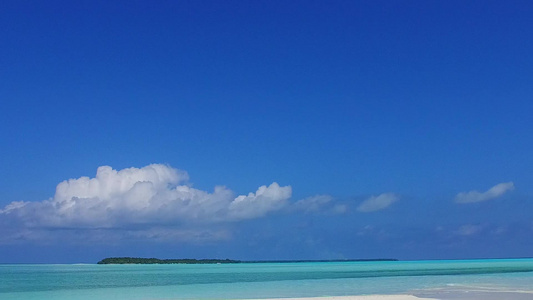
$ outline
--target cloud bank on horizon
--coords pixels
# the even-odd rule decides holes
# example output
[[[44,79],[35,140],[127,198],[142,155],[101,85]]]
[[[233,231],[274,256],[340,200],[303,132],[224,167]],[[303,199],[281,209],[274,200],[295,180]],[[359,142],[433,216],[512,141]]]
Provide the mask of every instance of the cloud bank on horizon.
[[[187,241],[228,239],[231,235],[223,225],[251,219],[262,218],[269,214],[279,211],[313,213],[327,212],[335,214],[344,213],[347,209],[344,205],[335,203],[333,197],[326,195],[318,195],[292,203],[288,202],[292,195],[292,186],[281,186],[276,182],[261,186],[254,192],[239,196],[224,186],[216,186],[212,192],[196,189],[191,186],[187,172],[161,164],[152,164],[141,168],[130,168],[115,170],[108,166],[99,167],[94,178],[84,177],[66,180],[57,185],[55,194],[52,198],[42,201],[15,201],[0,209],[0,224],[4,224],[4,233],[0,241],[19,240],[45,240],[60,230],[62,235],[69,235],[71,239],[77,239],[72,234],[73,230],[86,233],[88,237],[111,240],[118,238]]]
[[[128,239],[144,239],[174,241],[197,241],[231,239],[231,232],[226,225],[254,219],[259,219],[275,213],[298,214],[322,214],[331,215],[344,214],[351,211],[347,203],[341,203],[329,195],[317,195],[291,202],[292,190],[291,186],[281,186],[276,182],[261,186],[254,192],[243,195],[237,195],[225,186],[216,186],[212,192],[196,189],[190,184],[187,172],[161,164],[152,164],[141,168],[130,168],[115,170],[108,166],[99,167],[94,178],[84,177],[66,180],[57,185],[55,194],[52,198],[42,201],[25,202],[21,201],[13,202],[0,209],[0,224],[4,224],[2,242],[13,240],[24,240],[28,241],[45,240],[58,233],[69,235],[70,239],[80,238],[76,232],[86,232],[86,237],[97,240]],[[499,197],[515,188],[512,182],[498,184],[483,193],[475,191],[459,193],[454,201],[459,204],[485,201]],[[400,200],[400,195],[389,192],[366,198],[355,209],[355,213],[375,213],[386,209]]]

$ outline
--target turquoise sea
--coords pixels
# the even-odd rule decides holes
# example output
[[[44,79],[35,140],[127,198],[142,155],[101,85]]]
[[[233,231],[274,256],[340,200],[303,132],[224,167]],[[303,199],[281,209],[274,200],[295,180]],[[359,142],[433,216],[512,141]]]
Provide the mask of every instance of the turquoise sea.
[[[5,300],[49,299],[60,300],[117,299],[234,299],[329,296],[379,294],[399,294],[433,290],[462,288],[509,291],[521,290],[533,292],[533,259],[504,259],[500,260],[453,260],[429,261],[336,262],[266,263],[215,264],[203,265],[25,265],[0,265],[0,299]]]

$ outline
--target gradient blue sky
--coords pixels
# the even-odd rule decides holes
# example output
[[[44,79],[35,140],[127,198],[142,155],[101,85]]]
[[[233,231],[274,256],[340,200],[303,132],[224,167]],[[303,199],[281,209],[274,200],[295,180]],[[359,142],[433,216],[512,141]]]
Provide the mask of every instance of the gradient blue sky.
[[[95,262],[107,256],[144,256],[165,258],[304,259],[373,258],[382,257],[406,259],[504,257],[533,257],[533,1],[55,1],[0,1],[0,262]]]

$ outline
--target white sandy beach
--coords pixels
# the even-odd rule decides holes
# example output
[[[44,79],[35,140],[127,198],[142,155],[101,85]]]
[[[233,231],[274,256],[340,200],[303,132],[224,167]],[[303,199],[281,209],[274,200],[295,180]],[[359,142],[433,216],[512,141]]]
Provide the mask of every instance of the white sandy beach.
[[[435,300],[435,298],[422,298],[411,295],[366,295],[362,296],[337,296],[319,297],[297,298],[276,298],[270,300]],[[266,300],[264,299],[252,299],[255,300]]]
[[[529,291],[488,292],[484,291],[461,291],[463,292],[441,293],[428,297],[422,297],[411,295],[368,295],[346,296],[311,297],[303,298],[276,298],[270,300],[533,300],[533,293]]]
[[[411,295],[360,295],[356,296],[337,296],[319,297],[297,298],[276,298],[271,300],[435,300],[435,298],[422,298]],[[265,299],[260,299],[263,300]]]

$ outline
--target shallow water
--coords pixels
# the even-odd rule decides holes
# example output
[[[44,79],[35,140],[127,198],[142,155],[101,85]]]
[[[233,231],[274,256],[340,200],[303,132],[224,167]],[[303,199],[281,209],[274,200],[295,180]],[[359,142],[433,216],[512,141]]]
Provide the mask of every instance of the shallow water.
[[[494,260],[367,262],[261,263],[195,265],[0,265],[0,299],[11,300],[34,299],[69,299],[73,300],[94,299],[229,299],[320,296],[407,293],[453,289],[529,290],[533,290],[533,259],[510,259],[508,260]]]

